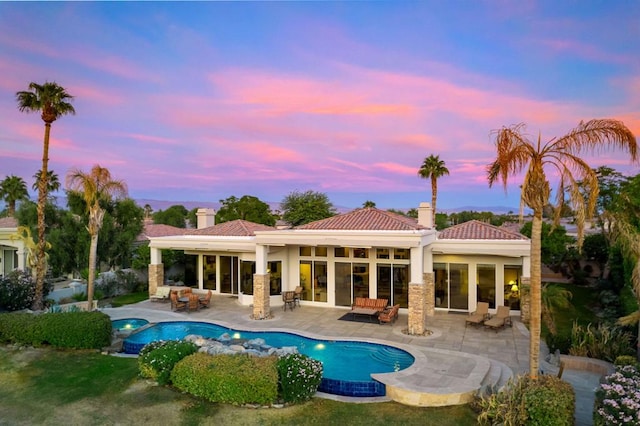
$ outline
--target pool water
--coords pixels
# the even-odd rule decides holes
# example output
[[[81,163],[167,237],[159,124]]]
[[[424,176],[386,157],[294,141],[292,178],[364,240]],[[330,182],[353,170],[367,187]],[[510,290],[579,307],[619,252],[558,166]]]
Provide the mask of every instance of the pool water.
[[[119,331],[135,330],[149,323],[150,322],[144,319],[134,318],[129,318],[125,319],[121,319],[112,321],[112,329]]]
[[[407,352],[392,346],[359,341],[327,340],[314,339],[287,332],[255,332],[236,330],[214,324],[197,322],[182,322],[165,322],[156,324],[132,335],[124,340],[123,348],[126,353],[137,353],[147,343],[159,340],[178,340],[192,334],[216,339],[226,332],[234,339],[248,340],[258,338],[264,339],[267,344],[274,347],[296,346],[299,352],[323,363],[323,381],[319,390],[334,394],[354,396],[378,396],[385,395],[384,385],[372,379],[370,374],[393,372],[402,370],[413,364],[415,358]]]

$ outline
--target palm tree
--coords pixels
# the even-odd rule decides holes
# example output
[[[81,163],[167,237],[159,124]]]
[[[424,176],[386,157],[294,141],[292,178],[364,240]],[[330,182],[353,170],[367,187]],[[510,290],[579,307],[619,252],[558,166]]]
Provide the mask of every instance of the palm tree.
[[[19,201],[28,199],[28,193],[25,181],[19,176],[12,175],[5,178],[0,184],[0,198],[6,202],[8,207],[8,216],[13,217],[15,214],[16,202]]]
[[[32,275],[34,273],[37,267],[38,260],[37,253],[37,245],[34,241],[32,237],[30,228],[27,226],[18,226],[16,233],[11,235],[10,238],[11,241],[18,240],[22,241],[25,250],[26,256],[26,262],[30,272]],[[46,242],[46,248],[49,249],[50,247],[50,243]],[[45,256],[45,259],[48,259],[48,256]]]
[[[90,173],[85,173],[77,169],[70,171],[66,177],[67,187],[68,191],[74,191],[80,194],[85,202],[88,215],[88,222],[87,229],[91,238],[89,258],[89,270],[87,286],[88,309],[92,309],[94,284],[97,255],[98,234],[102,226],[105,211],[100,203],[106,203],[111,201],[112,197],[125,196],[127,191],[126,184],[122,181],[112,179],[109,170],[98,165],[94,165]]]
[[[432,215],[433,221],[432,225],[435,227],[437,193],[437,179],[445,175],[449,175],[449,170],[446,168],[444,160],[440,160],[439,155],[435,157],[432,153],[430,156],[425,158],[418,172],[418,176],[422,178],[431,180],[432,198],[432,206],[433,210]]]
[[[54,82],[46,82],[42,85],[32,82],[28,85],[29,91],[21,91],[16,93],[18,108],[21,112],[40,112],[45,125],[42,164],[38,192],[37,214],[38,218],[38,263],[36,277],[36,285],[33,309],[38,310],[42,309],[43,289],[46,269],[45,254],[46,249],[45,232],[45,208],[47,199],[48,177],[48,156],[51,125],[55,120],[64,115],[75,114],[75,110],[69,101],[74,98],[67,93],[65,89]]]
[[[49,194],[55,192],[59,190],[61,185],[57,174],[52,170],[48,170],[47,173],[48,175],[46,179],[47,181],[47,193]],[[41,181],[41,170],[38,170],[33,176],[35,180],[32,186],[33,191],[37,191],[39,186],[39,182]]]
[[[567,195],[575,213],[578,235],[578,247],[582,245],[585,218],[593,216],[598,192],[598,183],[596,174],[587,163],[577,155],[585,151],[592,151],[615,147],[628,151],[632,161],[638,161],[638,146],[635,136],[622,122],[609,119],[596,119],[581,123],[567,134],[559,138],[553,138],[543,144],[539,135],[536,143],[529,140],[524,132],[525,128],[523,123],[495,131],[497,158],[487,169],[489,186],[501,180],[506,191],[508,177],[526,170],[521,190],[521,197],[524,202],[533,212],[531,241],[530,314],[530,377],[536,379],[538,375],[539,361],[541,316],[541,236],[543,208],[548,201],[551,190],[546,174],[546,169],[558,176],[559,181],[556,196],[555,222],[559,221],[559,216]],[[579,180],[589,191],[586,200],[579,184]]]

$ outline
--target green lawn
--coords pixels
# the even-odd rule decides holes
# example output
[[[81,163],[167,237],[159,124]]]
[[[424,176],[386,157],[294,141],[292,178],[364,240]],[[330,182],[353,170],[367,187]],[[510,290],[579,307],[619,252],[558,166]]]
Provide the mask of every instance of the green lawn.
[[[115,424],[132,425],[161,423],[165,425],[216,425],[221,424],[244,425],[381,425],[392,424],[415,425],[475,425],[476,414],[467,406],[435,408],[417,408],[394,403],[351,404],[316,398],[304,404],[283,408],[244,408],[206,402],[175,391],[168,387],[160,387],[137,376],[137,360],[100,354],[93,351],[64,351],[49,349],[17,348],[13,346],[0,346],[0,420],[12,419],[8,424],[17,425],[37,424],[46,425],[72,424],[95,425]]]
[[[110,303],[114,307],[120,307],[126,305],[140,302],[149,298],[149,293],[145,291],[143,292],[131,293],[118,296],[113,298]]]

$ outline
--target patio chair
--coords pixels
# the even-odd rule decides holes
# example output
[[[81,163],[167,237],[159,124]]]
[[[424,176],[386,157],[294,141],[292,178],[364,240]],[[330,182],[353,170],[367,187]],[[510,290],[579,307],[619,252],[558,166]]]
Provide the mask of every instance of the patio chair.
[[[172,311],[178,311],[185,310],[187,307],[187,303],[179,301],[178,299],[178,295],[176,291],[172,291],[170,295],[171,303],[171,307]]]
[[[294,290],[294,301],[297,306],[300,306],[300,302],[303,289],[302,286],[297,286]]]
[[[188,295],[188,309],[190,312],[199,310],[200,306],[200,299],[198,295],[194,293],[190,292]]]
[[[398,317],[398,314],[400,306],[401,305],[397,304],[395,305],[389,309],[387,309],[382,312],[378,315],[378,319],[380,324],[386,323],[390,323],[393,324]]]
[[[283,310],[284,308],[285,312],[288,307],[292,311],[295,307],[295,292],[293,291],[286,291],[282,293],[283,303],[284,301]]]
[[[498,306],[496,315],[483,323],[486,328],[491,328],[497,332],[499,330],[503,328],[507,325],[512,326],[510,315],[510,306]]]
[[[477,326],[481,325],[484,321],[489,319],[489,313],[488,311],[489,307],[489,303],[485,302],[478,302],[477,307],[475,312],[469,314],[465,321],[465,327],[470,324]]]
[[[207,295],[206,293],[205,297],[199,299],[200,307],[203,308],[207,308],[209,307],[212,295],[212,291],[210,290],[208,290]]]

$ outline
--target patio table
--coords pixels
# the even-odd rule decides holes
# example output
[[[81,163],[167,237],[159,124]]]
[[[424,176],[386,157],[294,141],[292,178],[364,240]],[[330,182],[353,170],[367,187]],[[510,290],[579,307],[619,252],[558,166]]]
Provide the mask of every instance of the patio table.
[[[354,317],[358,315],[368,317],[371,322],[374,322],[374,319],[377,318],[379,311],[375,309],[365,308],[354,308],[351,312]]]

